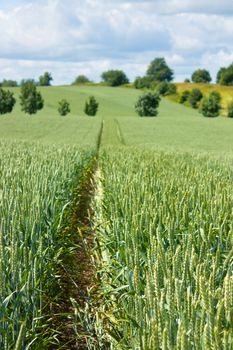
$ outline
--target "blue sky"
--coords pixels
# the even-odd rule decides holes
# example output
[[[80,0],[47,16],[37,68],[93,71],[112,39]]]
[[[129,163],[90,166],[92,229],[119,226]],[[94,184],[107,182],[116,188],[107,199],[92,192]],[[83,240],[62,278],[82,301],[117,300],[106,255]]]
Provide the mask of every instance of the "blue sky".
[[[1,34],[0,53],[0,81],[4,78],[20,80],[24,78],[37,78],[46,70],[51,71],[55,84],[70,83],[78,74],[85,74],[94,81],[99,81],[101,73],[108,69],[123,69],[132,81],[136,76],[144,74],[150,61],[156,57],[165,57],[170,67],[175,70],[175,81],[182,81],[198,68],[208,68],[214,78],[219,67],[228,65],[233,62],[233,0],[227,0],[104,0],[36,0],[32,1],[20,0],[0,0],[0,30]]]

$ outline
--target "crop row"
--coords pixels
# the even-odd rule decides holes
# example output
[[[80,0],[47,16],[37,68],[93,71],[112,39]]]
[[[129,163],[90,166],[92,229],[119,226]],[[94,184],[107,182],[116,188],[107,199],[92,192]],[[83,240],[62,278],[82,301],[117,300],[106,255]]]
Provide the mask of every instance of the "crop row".
[[[87,328],[92,335],[89,339],[88,349],[121,349],[144,350],[169,349],[231,350],[233,338],[233,277],[232,273],[233,255],[232,192],[233,169],[226,164],[200,157],[135,151],[121,150],[109,150],[103,153],[100,165],[101,177],[96,198],[96,240],[100,306],[94,308],[96,316],[94,326]],[[90,311],[92,306],[87,304],[85,309]]]
[[[57,290],[54,285],[58,271],[59,261],[64,251],[63,238],[59,229],[64,209],[70,199],[72,186],[78,182],[82,175],[82,170],[90,157],[90,152],[83,152],[71,147],[56,148],[52,146],[40,146],[36,144],[1,142],[0,147],[0,281],[0,349],[24,349],[35,348],[38,332],[42,331],[46,321],[46,313],[50,298],[56,297]]]

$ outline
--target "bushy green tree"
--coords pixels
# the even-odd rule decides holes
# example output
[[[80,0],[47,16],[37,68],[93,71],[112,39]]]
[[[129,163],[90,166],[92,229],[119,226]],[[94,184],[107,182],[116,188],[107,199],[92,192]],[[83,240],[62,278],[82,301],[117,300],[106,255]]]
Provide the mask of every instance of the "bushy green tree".
[[[58,111],[61,116],[64,116],[68,114],[68,112],[69,114],[71,110],[70,109],[70,105],[67,100],[63,99],[60,102],[59,100],[58,107]]]
[[[94,116],[96,115],[98,110],[99,104],[96,100],[94,96],[90,96],[88,101],[86,103],[84,109],[85,114],[86,114],[90,116]]]
[[[14,106],[16,102],[16,99],[14,98],[14,94],[8,90],[3,90],[5,89],[0,88],[0,114],[3,114],[12,112]]]
[[[126,75],[122,70],[109,70],[107,71],[102,73],[101,77],[102,79],[107,85],[112,86],[118,86],[129,83],[129,80]]]
[[[141,96],[140,95],[135,105],[135,109],[136,111],[141,117],[146,116],[150,117],[155,116],[158,114],[158,109],[160,101],[160,97],[158,93],[154,93],[148,92]]]
[[[87,77],[84,75],[81,75],[77,76],[72,84],[72,85],[85,84],[89,83],[91,82],[88,77]]]
[[[38,86],[38,83],[33,79],[22,79],[20,83],[20,85],[21,87],[26,84],[30,82],[30,84],[35,85],[33,86]]]
[[[134,82],[134,86],[136,89],[140,89],[147,88],[147,89],[151,88],[153,82],[154,82],[153,78],[148,76],[143,76],[145,77],[137,77]]]
[[[147,70],[146,75],[150,77],[154,80],[160,82],[169,82],[173,80],[173,72],[168,66],[164,58],[160,57],[159,58],[155,58],[149,65]]]
[[[190,104],[193,108],[197,108],[198,107],[198,103],[200,102],[203,97],[203,95],[200,89],[195,88],[191,90],[189,94],[188,100]]]
[[[221,102],[221,97],[219,93],[215,91],[212,91],[209,95],[209,96],[203,98],[202,102],[199,109],[203,116],[208,117],[217,117],[219,114],[221,109],[221,105],[220,100]]]
[[[227,108],[227,117],[232,118],[233,118],[233,100],[232,100],[228,103]]]
[[[188,100],[190,93],[190,91],[188,90],[183,91],[180,95],[179,99],[179,103],[183,104],[184,103]]]
[[[44,102],[40,92],[38,92],[36,87],[33,81],[29,80],[28,81],[24,81],[22,85],[21,84],[20,102],[22,111],[29,114],[33,114],[37,113],[37,111],[42,109],[44,105]]]
[[[161,82],[156,86],[156,90],[160,95],[164,96],[173,95],[171,94],[176,94],[177,90],[176,85],[172,83],[165,82]]]
[[[220,68],[217,74],[217,78],[216,80],[218,84],[225,85],[233,85],[233,62],[232,64],[225,68],[225,67]]]
[[[17,81],[13,80],[10,80],[4,79],[0,84],[1,87],[16,87],[18,86]]]
[[[208,70],[204,69],[196,69],[198,70],[194,71],[191,78],[194,83],[209,83],[212,79]]]
[[[47,72],[44,73],[44,74],[39,77],[39,86],[49,86],[51,85],[51,81],[53,80],[51,73]]]

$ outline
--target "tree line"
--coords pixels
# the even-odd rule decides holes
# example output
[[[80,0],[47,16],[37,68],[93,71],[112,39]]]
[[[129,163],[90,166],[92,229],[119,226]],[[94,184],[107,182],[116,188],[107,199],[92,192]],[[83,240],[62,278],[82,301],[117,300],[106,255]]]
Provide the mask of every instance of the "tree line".
[[[41,94],[37,89],[37,87],[32,80],[26,80],[22,83],[19,98],[22,111],[29,115],[37,113],[37,111],[43,109],[44,105],[44,100]],[[12,91],[4,89],[1,86],[0,91],[0,114],[11,113],[15,105],[16,100]],[[85,104],[84,109],[85,114],[91,116],[95,116],[98,110],[99,104],[96,100],[94,96],[90,96],[88,100],[87,100]],[[66,99],[62,99],[62,100],[58,102],[58,113],[62,116],[64,116],[71,112],[70,105]]]
[[[177,93],[176,89],[176,85],[172,83],[174,76],[174,71],[167,65],[166,60],[162,57],[158,57],[151,61],[144,76],[136,78],[133,85],[137,89],[150,89],[151,91],[140,97],[135,106],[136,110],[140,116],[156,116],[160,100],[160,96],[174,95]],[[20,84],[21,88],[20,100],[21,108],[25,113],[32,114],[43,108],[44,102],[40,92],[37,91],[37,86],[50,86],[53,79],[51,73],[47,72],[40,76],[38,82],[31,80],[22,80]],[[189,104],[192,108],[198,108],[203,115],[209,117],[215,117],[219,115],[221,108],[221,95],[216,91],[212,91],[208,96],[204,96],[199,88],[195,88],[190,91],[186,90],[179,95],[179,103]],[[12,92],[8,90],[4,90],[3,87],[11,86],[13,87],[18,86],[16,81],[12,80],[3,80],[0,84],[0,114],[9,113],[13,110],[16,101]],[[102,73],[102,82],[109,86],[121,86],[129,83],[129,79],[122,70],[109,70]],[[233,63],[227,67],[221,67],[218,72],[216,80],[218,84],[225,85],[233,85]],[[193,72],[191,78],[192,82],[209,84],[212,79],[208,70],[204,69],[198,69]],[[85,104],[84,111],[88,115],[96,115],[99,104],[92,95]],[[58,113],[63,116],[70,113],[70,106],[67,100],[63,99],[58,104]],[[84,75],[79,75],[71,85],[87,84],[92,82]],[[233,117],[233,100],[228,104],[227,111],[228,117]],[[184,82],[190,82],[189,78]]]

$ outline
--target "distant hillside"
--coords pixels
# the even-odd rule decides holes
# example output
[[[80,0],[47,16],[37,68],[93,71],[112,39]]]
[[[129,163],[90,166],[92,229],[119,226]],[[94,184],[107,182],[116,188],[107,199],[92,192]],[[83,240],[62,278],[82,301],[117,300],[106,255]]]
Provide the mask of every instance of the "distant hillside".
[[[186,90],[191,90],[194,88],[199,88],[202,92],[204,95],[208,95],[211,91],[215,90],[219,92],[221,94],[222,98],[222,106],[223,108],[222,115],[225,115],[225,109],[228,103],[232,100],[233,100],[233,86],[225,86],[214,84],[206,84],[186,83],[176,83],[177,89],[178,94],[174,96],[169,96],[169,99],[178,102],[179,93],[180,93]]]

